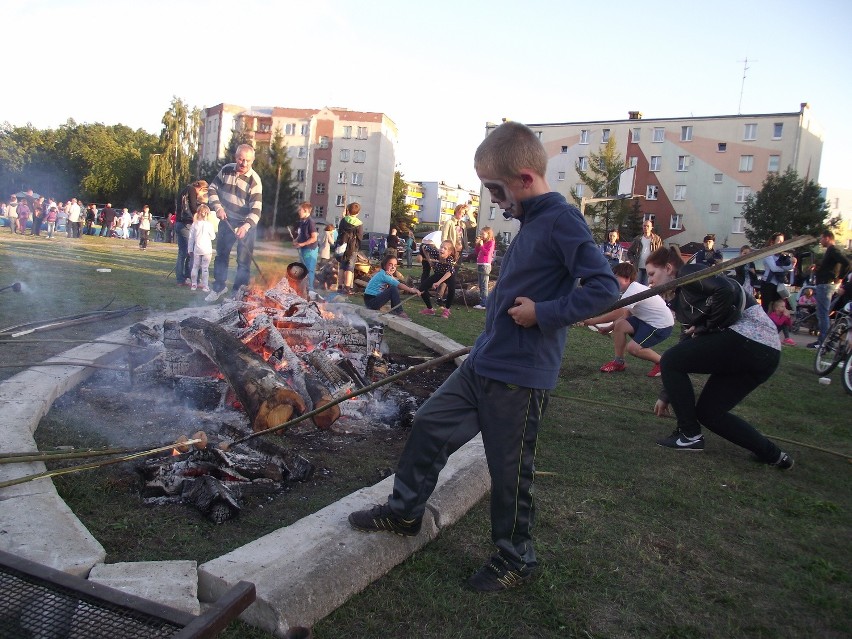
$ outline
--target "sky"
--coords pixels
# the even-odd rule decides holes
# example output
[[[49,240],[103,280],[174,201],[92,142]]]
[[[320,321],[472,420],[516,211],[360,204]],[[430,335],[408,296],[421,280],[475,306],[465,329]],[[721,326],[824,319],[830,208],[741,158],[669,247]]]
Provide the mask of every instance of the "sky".
[[[199,108],[220,104],[306,108],[336,107],[385,113],[399,127],[398,168],[408,180],[444,182],[479,189],[471,158],[485,131],[485,124],[507,118],[526,123],[573,122],[627,118],[627,111],[640,110],[646,118],[797,112],[805,101],[825,134],[819,184],[852,190],[852,4],[846,0],[747,0],[694,4],[666,0],[589,2],[480,0],[412,2],[405,0],[222,1],[150,0],[0,0],[0,24],[22,26],[5,29],[6,80],[17,67],[18,82],[0,98],[0,122],[54,129],[71,117],[78,123],[122,124],[157,134],[174,95]]]

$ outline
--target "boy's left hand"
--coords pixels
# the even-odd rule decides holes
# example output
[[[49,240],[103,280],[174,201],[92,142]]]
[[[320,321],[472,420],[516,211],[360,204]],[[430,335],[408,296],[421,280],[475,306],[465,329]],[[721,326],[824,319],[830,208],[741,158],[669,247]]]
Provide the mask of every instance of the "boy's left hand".
[[[537,319],[535,309],[535,302],[529,298],[525,297],[517,297],[515,300],[515,305],[507,311],[516,324],[525,328],[529,328],[537,324]]]

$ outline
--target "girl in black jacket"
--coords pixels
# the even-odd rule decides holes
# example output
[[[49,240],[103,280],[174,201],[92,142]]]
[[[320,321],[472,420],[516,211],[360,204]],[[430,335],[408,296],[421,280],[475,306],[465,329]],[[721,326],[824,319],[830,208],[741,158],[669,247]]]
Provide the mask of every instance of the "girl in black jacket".
[[[699,451],[706,445],[701,430],[702,425],[731,442],[749,450],[761,461],[787,470],[793,466],[793,459],[747,422],[730,411],[752,391],[771,377],[779,364],[781,347],[776,327],[751,295],[732,279],[717,274],[677,288],[671,296],[671,305],[678,319],[684,326],[684,339],[663,354],[660,364],[663,390],[653,410],[659,416],[668,415],[670,403],[677,416],[677,429],[668,437],[657,440],[658,445],[678,450]],[[661,248],[651,254],[645,263],[651,286],[660,285],[700,269],[694,265],[684,267],[678,249]],[[710,374],[697,400],[689,373]]]

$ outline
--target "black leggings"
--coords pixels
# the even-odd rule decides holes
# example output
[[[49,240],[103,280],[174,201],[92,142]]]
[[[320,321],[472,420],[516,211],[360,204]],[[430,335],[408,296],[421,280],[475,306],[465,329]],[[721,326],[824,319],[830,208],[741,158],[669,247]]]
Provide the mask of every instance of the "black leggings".
[[[695,436],[701,432],[701,425],[733,443],[754,452],[761,460],[771,464],[777,460],[781,452],[779,448],[743,419],[729,412],[753,390],[771,377],[779,364],[780,351],[749,339],[729,328],[715,333],[685,339],[667,350],[662,356],[660,363],[662,381],[676,415],[678,427],[686,436]],[[710,374],[697,401],[689,373]]]
[[[434,273],[421,282],[420,289],[423,293],[422,298],[427,308],[432,308],[432,304],[430,292],[432,285],[443,277],[444,273]],[[456,285],[455,276],[452,275],[443,282],[447,288],[445,307],[449,309],[454,299]]]

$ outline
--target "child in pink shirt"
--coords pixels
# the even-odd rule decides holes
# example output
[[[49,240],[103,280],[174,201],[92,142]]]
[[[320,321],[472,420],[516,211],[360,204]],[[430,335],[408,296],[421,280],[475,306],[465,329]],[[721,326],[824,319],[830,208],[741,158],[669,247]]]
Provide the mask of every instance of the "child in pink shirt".
[[[769,317],[777,327],[779,332],[783,332],[785,339],[781,340],[784,345],[795,346],[795,342],[790,338],[790,330],[792,323],[790,312],[786,307],[785,299],[779,299],[772,303]]]

